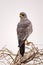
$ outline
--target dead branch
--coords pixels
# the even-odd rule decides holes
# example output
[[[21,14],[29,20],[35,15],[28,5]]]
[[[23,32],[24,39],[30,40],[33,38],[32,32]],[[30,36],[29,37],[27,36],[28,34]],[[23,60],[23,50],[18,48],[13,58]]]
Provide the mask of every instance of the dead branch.
[[[35,46],[32,42],[30,42],[26,45],[26,49],[25,53],[23,57],[20,55],[20,51],[18,50],[17,54],[12,53],[11,51],[6,48],[4,48],[1,50],[0,51],[0,64],[3,65],[39,65],[43,64],[43,49],[39,49],[36,47]]]

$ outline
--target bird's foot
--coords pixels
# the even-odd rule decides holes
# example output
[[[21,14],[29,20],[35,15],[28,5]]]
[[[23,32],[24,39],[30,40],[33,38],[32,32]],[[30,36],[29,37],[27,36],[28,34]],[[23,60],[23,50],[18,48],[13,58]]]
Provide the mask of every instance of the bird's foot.
[[[25,45],[30,45],[31,41],[30,43],[27,39],[25,42]]]

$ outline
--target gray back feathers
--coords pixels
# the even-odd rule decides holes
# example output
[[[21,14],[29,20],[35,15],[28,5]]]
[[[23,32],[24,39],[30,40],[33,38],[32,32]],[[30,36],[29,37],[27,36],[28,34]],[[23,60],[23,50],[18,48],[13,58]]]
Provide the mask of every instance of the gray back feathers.
[[[22,19],[21,19],[17,26],[17,33],[18,39],[24,40],[28,38],[28,37],[32,32],[33,31],[32,27],[32,23],[30,22],[31,21],[26,18]]]

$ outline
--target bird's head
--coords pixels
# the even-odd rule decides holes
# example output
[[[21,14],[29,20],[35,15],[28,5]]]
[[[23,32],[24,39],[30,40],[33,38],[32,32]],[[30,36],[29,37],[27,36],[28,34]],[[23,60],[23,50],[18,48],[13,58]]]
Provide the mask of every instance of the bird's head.
[[[27,16],[25,12],[20,12],[19,16],[20,16],[21,19],[26,18],[27,18]]]

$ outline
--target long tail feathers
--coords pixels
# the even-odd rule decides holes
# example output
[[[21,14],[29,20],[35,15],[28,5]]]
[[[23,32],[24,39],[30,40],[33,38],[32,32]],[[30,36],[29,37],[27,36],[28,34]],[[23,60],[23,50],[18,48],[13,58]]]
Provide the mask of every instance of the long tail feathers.
[[[25,50],[25,43],[23,42],[20,48],[20,53],[23,57],[24,56]]]

